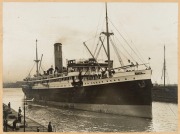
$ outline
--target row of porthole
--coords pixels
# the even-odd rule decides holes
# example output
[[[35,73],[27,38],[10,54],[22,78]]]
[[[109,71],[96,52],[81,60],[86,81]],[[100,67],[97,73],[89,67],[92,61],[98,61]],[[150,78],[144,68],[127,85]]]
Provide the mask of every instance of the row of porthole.
[[[92,82],[89,84],[98,84],[98,82]],[[86,83],[84,84],[88,84],[90,83]],[[116,81],[115,78],[114,81]],[[120,79],[117,80],[120,81]],[[101,83],[100,80],[99,83]],[[110,82],[112,81],[111,79]],[[103,80],[102,83],[104,82]],[[109,82],[108,80],[107,82]],[[125,80],[126,80],[126,79],[125,78]]]
[[[61,85],[60,87],[65,87],[68,86],[68,85]],[[59,87],[59,86],[53,86],[53,87]],[[70,86],[70,85],[69,85]]]
[[[92,82],[89,84],[98,84],[98,82]],[[85,83],[85,85],[88,84],[90,83]],[[65,85],[64,85],[65,88],[67,86]],[[127,80],[127,78],[124,79]],[[116,81],[115,78],[114,81]],[[120,79],[117,80],[120,81]],[[101,83],[100,80],[99,83]],[[62,87],[64,86],[63,85],[61,86]],[[110,82],[112,81],[111,79]],[[102,83],[104,82],[103,80]],[[134,77],[133,79],[135,79]],[[108,80],[107,82],[109,82]],[[55,85],[54,87],[56,87]],[[58,86],[57,85],[57,87],[58,87]]]
[[[98,84],[98,82],[92,82],[89,84]],[[88,84],[90,83],[85,83],[85,85]],[[127,80],[127,78],[124,79]],[[116,81],[115,78],[114,81]],[[120,81],[120,79],[117,80]],[[100,80],[99,83],[101,83]],[[112,81],[111,79],[110,82]],[[133,79],[135,79],[134,77]],[[107,82],[109,82],[108,80]],[[103,81],[102,82],[103,84]]]

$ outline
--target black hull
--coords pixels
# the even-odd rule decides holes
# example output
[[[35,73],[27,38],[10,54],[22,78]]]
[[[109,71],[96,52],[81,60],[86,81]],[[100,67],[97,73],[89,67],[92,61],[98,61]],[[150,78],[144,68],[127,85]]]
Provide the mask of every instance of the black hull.
[[[151,92],[152,84],[150,79],[146,80],[138,80],[122,82],[111,83],[99,85],[83,86],[67,88],[61,88],[31,89],[31,87],[25,86],[23,86],[23,91],[28,99],[30,99],[34,98],[35,101],[47,105],[47,104],[52,105],[59,107],[71,108],[92,111],[107,113],[117,114],[131,116],[150,118],[152,118],[152,99]]]
[[[38,100],[51,101],[58,102],[75,103],[96,104],[101,104],[122,105],[151,105],[152,101],[151,93],[151,89],[152,85],[151,80],[144,80],[145,84],[146,85],[142,87],[140,84],[141,81],[131,81],[115,83],[99,85],[86,86],[82,87],[63,88],[49,89],[37,89],[23,88],[23,92],[25,93],[26,97],[30,99],[34,98],[37,102]]]

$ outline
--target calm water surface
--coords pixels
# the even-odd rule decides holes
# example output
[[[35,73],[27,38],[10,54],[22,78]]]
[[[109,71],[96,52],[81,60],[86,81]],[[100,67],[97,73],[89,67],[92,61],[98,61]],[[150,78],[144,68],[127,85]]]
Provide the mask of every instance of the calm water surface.
[[[45,126],[47,126],[48,122],[51,121],[54,127],[57,132],[140,132],[144,131],[149,132],[165,132],[177,131],[178,123],[178,104],[169,103],[153,102],[152,105],[153,119],[148,119],[132,117],[122,116],[109,114],[90,112],[87,111],[75,110],[59,109],[52,107],[37,105],[33,105],[32,107],[28,107],[26,111],[26,115],[30,118],[36,121]],[[23,91],[19,88],[7,88],[3,90],[3,103],[8,104],[8,102],[11,102],[11,107],[17,111],[19,107],[22,107],[22,100],[24,96]]]

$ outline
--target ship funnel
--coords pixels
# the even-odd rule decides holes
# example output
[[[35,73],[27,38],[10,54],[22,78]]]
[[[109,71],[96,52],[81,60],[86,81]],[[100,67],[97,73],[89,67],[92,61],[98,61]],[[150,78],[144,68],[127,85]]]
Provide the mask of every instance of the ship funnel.
[[[57,69],[58,73],[62,73],[63,71],[63,67],[62,54],[62,44],[60,43],[55,43],[54,46],[54,53],[55,65],[55,69]]]

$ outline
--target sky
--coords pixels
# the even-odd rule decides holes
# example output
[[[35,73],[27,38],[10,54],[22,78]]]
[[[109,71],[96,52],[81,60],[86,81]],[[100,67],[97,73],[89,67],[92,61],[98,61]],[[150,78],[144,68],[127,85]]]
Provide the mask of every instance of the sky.
[[[63,2],[41,3],[35,3],[5,2],[3,5],[3,82],[11,82],[22,81],[29,73],[33,67],[35,58],[35,52],[36,38],[38,41],[38,56],[40,60],[42,54],[43,54],[42,63],[42,68],[46,70],[53,65],[54,67],[54,58],[53,47],[54,43],[58,42],[62,43],[63,48],[63,63],[66,64],[66,59],[80,59],[89,58],[90,56],[83,44],[84,41],[92,52],[94,52],[98,41],[98,35],[105,30],[105,3],[68,3]],[[174,84],[177,83],[178,77],[178,3],[130,3],[114,2],[108,4],[109,30],[115,34],[112,38],[117,47],[124,62],[127,63],[127,59],[128,54],[139,62],[138,54],[145,63],[149,63],[153,71],[152,78],[152,82],[162,83],[164,81],[161,80],[163,64],[163,47],[166,46],[166,64],[168,76],[168,83]],[[111,50],[111,57],[114,61],[114,67],[118,66],[118,60],[112,47]],[[102,59],[106,59],[102,51],[98,58]],[[35,72],[35,66],[31,73],[32,76]],[[147,60],[150,56],[150,61]]]

